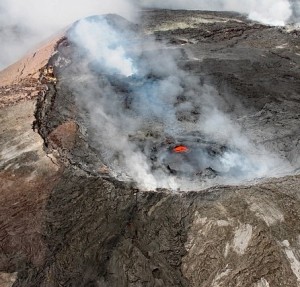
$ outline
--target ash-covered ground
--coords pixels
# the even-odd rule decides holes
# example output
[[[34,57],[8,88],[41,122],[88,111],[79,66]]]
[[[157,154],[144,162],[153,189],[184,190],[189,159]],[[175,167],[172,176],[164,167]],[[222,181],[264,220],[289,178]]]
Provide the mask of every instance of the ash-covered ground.
[[[300,211],[299,145],[300,42],[298,30],[266,26],[249,21],[238,14],[189,11],[145,10],[142,25],[135,25],[115,15],[91,18],[86,22],[77,22],[55,45],[53,54],[44,64],[39,50],[23,68],[10,67],[18,76],[13,82],[1,87],[1,171],[0,234],[1,238],[0,279],[8,286],[158,286],[241,286],[246,287],[276,286],[297,287],[300,283],[300,242]],[[26,67],[38,58],[40,62],[38,97],[23,86],[38,72],[27,72]],[[18,92],[23,95],[14,104],[13,97]]]

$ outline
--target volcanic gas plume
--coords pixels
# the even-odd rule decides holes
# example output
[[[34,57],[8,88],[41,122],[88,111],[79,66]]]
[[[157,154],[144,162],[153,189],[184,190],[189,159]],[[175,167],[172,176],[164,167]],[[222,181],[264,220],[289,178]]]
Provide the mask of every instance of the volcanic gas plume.
[[[142,189],[168,188],[184,190],[199,189],[216,184],[235,183],[260,177],[272,176],[289,169],[289,164],[283,159],[261,146],[253,144],[247,137],[247,131],[242,129],[226,111],[227,107],[220,93],[205,79],[191,73],[184,63],[188,56],[179,48],[171,48],[167,43],[155,41],[151,36],[145,35],[134,25],[119,17],[96,16],[81,20],[69,31],[68,36],[71,43],[76,46],[76,69],[80,69],[80,76],[69,79],[68,85],[75,95],[77,103],[87,116],[84,120],[90,135],[97,143],[94,147],[112,175],[121,180],[134,181]]]

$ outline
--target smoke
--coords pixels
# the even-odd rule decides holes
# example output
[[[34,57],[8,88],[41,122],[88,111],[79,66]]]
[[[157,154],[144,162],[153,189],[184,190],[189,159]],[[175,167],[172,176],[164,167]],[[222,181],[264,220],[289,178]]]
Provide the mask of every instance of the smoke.
[[[70,79],[70,87],[76,92],[78,103],[88,111],[93,132],[98,141],[98,148],[105,162],[118,177],[135,180],[140,188],[153,189],[161,187],[187,189],[194,188],[195,181],[190,182],[185,179],[179,179],[161,168],[154,168],[151,158],[151,147],[164,138],[171,138],[175,139],[196,131],[209,140],[230,147],[216,159],[210,159],[208,155],[200,152],[198,161],[211,164],[215,170],[224,172],[225,176],[215,178],[207,182],[197,182],[197,188],[218,183],[236,182],[276,174],[275,166],[283,166],[280,160],[263,149],[252,144],[236,124],[223,111],[222,100],[212,86],[201,83],[200,79],[186,71],[180,62],[184,56],[180,50],[169,49],[150,38],[141,39],[134,27],[117,17],[111,22],[105,17],[80,21],[71,31],[70,38],[78,46],[85,61],[81,68],[81,78]],[[1,0],[0,5],[0,35],[1,45],[0,68],[12,63],[34,45],[80,18],[92,15],[106,13],[117,13],[129,19],[136,18],[136,4],[141,7],[153,7],[177,9],[229,10],[248,14],[251,19],[274,25],[282,25],[292,17],[297,18],[299,6],[297,1],[277,0],[250,0],[246,2],[214,0],[209,2],[200,0],[179,1],[167,0],[163,2],[138,0],[134,1],[126,0],[102,1],[92,0],[79,1],[63,0],[44,1],[32,0],[23,1],[13,0]]]
[[[283,25],[289,21],[299,21],[300,8],[299,0],[249,0],[245,1],[233,0],[213,0],[209,1],[203,0],[167,0],[163,1],[151,0],[115,0],[111,1],[107,0],[54,0],[50,1],[28,0],[24,1],[16,0],[0,0],[0,39],[1,43],[0,70],[13,63],[21,57],[28,51],[45,39],[79,19],[92,15],[96,15],[108,13],[116,13],[130,20],[138,18],[137,8],[153,8],[205,10],[232,11],[248,14],[249,18],[264,23],[274,25]]]
[[[81,18],[93,15],[107,13],[116,13],[132,20],[135,16],[135,10],[128,0],[116,0],[112,1],[106,0],[53,0],[49,1],[31,0],[22,1],[18,0],[0,0],[0,40],[1,44],[0,69],[8,65],[13,63],[36,45],[50,36]]]
[[[185,55],[181,50],[168,48],[148,36],[141,37],[129,23],[115,15],[106,17],[94,17],[79,21],[70,31],[69,38],[77,47],[79,53],[75,59],[83,59],[80,65],[80,75],[77,79],[72,76],[68,83],[82,109],[88,111],[89,119],[88,121],[97,144],[96,148],[101,153],[101,157],[114,175],[124,180],[134,180],[140,188],[147,189],[163,188],[180,189],[197,189],[220,183],[233,183],[276,174],[275,166],[284,166],[279,158],[252,144],[238,126],[222,110],[224,102],[213,87],[202,83],[198,77],[188,72],[182,65]],[[188,179],[184,177],[176,177],[164,167],[164,160],[169,157],[163,143],[168,139],[190,138],[193,133],[220,148],[218,144],[230,147],[213,158],[204,150],[197,150],[189,161],[180,163],[180,169],[188,170],[197,167],[212,168],[222,175],[206,180]]]
[[[292,9],[293,12],[291,17],[290,20],[291,23],[295,23],[299,24],[300,22],[300,1],[298,0],[290,0],[291,5]]]
[[[281,26],[285,25],[291,17],[293,12],[292,7],[290,2],[294,2],[293,7],[294,9],[297,5],[298,0],[249,0],[245,1],[235,0],[213,0],[209,1],[203,0],[188,0],[184,1],[180,0],[167,0],[163,1],[151,0],[136,0],[141,6],[151,8],[180,9],[198,10],[221,11],[232,11],[247,14],[251,20],[254,20],[266,24]]]

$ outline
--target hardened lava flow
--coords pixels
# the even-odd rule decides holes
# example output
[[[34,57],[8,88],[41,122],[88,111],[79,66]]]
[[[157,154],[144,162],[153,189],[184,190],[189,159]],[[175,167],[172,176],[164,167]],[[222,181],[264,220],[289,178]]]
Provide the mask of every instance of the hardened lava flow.
[[[6,83],[1,103],[6,99],[11,105],[1,107],[0,168],[1,189],[0,220],[0,282],[17,287],[40,286],[113,286],[117,287],[160,286],[172,287],[239,286],[275,286],[298,287],[299,281],[300,180],[297,170],[300,160],[300,119],[299,30],[266,26],[252,22],[237,14],[191,11],[146,10],[142,16],[143,25],[135,25],[115,15],[97,16],[75,23],[53,48],[48,45],[0,74],[1,83]],[[26,97],[27,87],[20,79],[28,79],[39,73],[39,93]],[[17,78],[12,83],[2,80],[14,70]],[[34,130],[32,129],[33,111],[36,106]],[[245,184],[249,174],[255,175]],[[39,67],[32,72],[33,63]]]

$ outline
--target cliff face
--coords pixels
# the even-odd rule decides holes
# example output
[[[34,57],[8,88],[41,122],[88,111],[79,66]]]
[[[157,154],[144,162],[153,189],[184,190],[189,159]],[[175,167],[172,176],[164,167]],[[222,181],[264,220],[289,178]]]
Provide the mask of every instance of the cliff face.
[[[49,44],[15,64],[0,73],[1,123],[1,138],[0,143],[1,149],[0,166],[1,220],[1,263],[0,286],[12,286],[18,274],[14,272],[31,262],[37,266],[43,264],[46,249],[42,236],[44,209],[48,194],[55,185],[56,177],[59,167],[52,162],[43,149],[44,142],[38,134],[33,131],[34,114],[36,107],[36,101],[38,94],[45,89],[38,80],[41,68],[47,63],[54,50],[55,42]]]
[[[125,181],[114,175],[97,148],[96,132],[89,124],[88,111],[80,106],[73,87],[74,82],[89,86],[82,64],[85,60],[67,34],[31,56],[0,73],[1,108],[0,171],[1,185],[0,190],[1,208],[0,227],[1,245],[0,268],[3,285],[12,286],[241,286],[300,286],[300,198],[299,194],[300,178],[296,173],[299,166],[299,131],[300,51],[299,31],[288,31],[252,23],[235,14],[178,11],[150,10],[143,13],[143,26],[137,27],[115,16],[107,16],[107,20],[113,25],[138,33],[142,37],[152,34],[157,41],[166,45],[169,53],[176,51],[181,69],[214,86],[222,101],[222,109],[245,130],[250,140],[265,147],[291,163],[290,175],[279,178],[269,178],[233,186],[219,185],[199,191],[184,191],[176,192],[166,189],[145,191],[130,181]],[[130,90],[117,78],[104,79],[93,65],[97,81],[107,81],[127,96]],[[190,122],[194,120],[185,115],[180,120]]]

